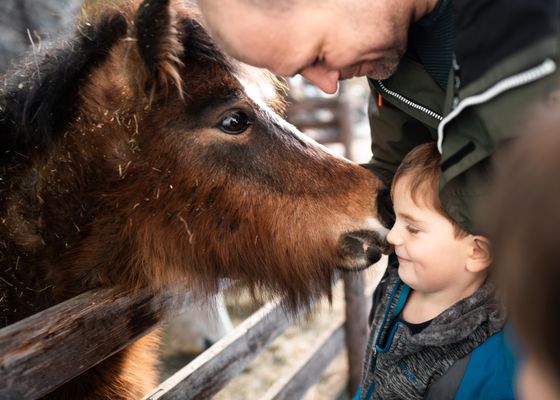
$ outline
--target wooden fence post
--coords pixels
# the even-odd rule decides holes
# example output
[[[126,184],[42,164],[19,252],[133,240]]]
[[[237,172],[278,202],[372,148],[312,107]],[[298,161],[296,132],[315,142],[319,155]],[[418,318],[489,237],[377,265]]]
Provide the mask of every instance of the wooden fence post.
[[[363,272],[343,272],[344,283],[346,320],[345,327],[345,337],[348,355],[349,373],[349,385],[348,389],[352,397],[355,394],[361,379],[361,374],[364,354],[367,342],[368,330],[367,318],[369,301],[368,303],[364,293],[364,281]]]
[[[353,131],[351,113],[352,113],[352,109],[349,101],[343,97],[339,97],[338,102],[338,109],[337,111],[339,123],[339,133],[341,142],[344,144],[344,155],[347,159],[354,160],[354,154],[352,146],[353,138]]]

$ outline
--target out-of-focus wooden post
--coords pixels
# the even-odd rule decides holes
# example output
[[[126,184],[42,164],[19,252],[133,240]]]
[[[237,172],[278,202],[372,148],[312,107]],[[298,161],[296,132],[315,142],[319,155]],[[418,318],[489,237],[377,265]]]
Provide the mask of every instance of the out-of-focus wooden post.
[[[339,102],[337,111],[339,124],[339,136],[341,141],[344,145],[344,156],[348,159],[353,160],[354,156],[352,147],[353,137],[353,133],[351,115],[351,106],[348,100],[341,96],[338,101]]]
[[[368,337],[368,328],[367,319],[369,302],[366,299],[364,292],[364,277],[362,272],[345,272],[343,276],[344,282],[346,320],[345,325],[345,336],[349,369],[349,384],[348,388],[350,396],[353,396],[356,392],[361,380],[362,364]],[[338,100],[337,118],[339,123],[339,137],[344,146],[344,156],[352,161],[353,158],[353,151],[352,147],[353,137],[350,102],[345,97],[341,91]]]
[[[348,357],[349,369],[349,387],[350,395],[354,396],[361,379],[362,364],[368,337],[368,326],[367,319],[369,302],[367,300],[364,293],[364,278],[362,272],[343,272],[345,299],[345,311],[346,315],[345,334]]]

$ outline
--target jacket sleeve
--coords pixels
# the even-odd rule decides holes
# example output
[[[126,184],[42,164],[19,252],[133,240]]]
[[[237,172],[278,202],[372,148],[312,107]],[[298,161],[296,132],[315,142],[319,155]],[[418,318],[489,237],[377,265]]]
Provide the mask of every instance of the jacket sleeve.
[[[370,80],[371,95],[368,106],[368,113],[372,142],[371,147],[373,156],[367,167],[375,173],[388,187],[397,168],[404,157],[411,149],[420,144],[434,140],[431,131],[427,126],[404,113],[384,99],[380,100],[379,95]]]

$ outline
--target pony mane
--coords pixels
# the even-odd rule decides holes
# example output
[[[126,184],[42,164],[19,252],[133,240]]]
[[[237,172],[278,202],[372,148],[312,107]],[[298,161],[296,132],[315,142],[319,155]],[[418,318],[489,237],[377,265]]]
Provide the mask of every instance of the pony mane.
[[[192,10],[192,18],[184,18],[179,21],[178,28],[181,32],[184,32],[187,39],[184,43],[184,57],[194,59],[201,62],[207,62],[220,64],[230,72],[234,72],[235,69],[232,60],[219,49],[198,19],[199,15]]]
[[[125,36],[127,29],[127,22],[122,14],[112,14],[101,17],[97,24],[84,23],[71,41],[60,43],[45,51],[35,63],[34,57],[29,57],[19,68],[0,78],[0,164],[7,164],[17,155],[24,155],[31,149],[43,149],[59,136],[79,108],[80,102],[78,94],[90,71],[104,61],[109,56],[109,51],[118,40]]]
[[[130,1],[119,10],[115,8],[100,14],[92,14],[91,19],[82,22],[71,40],[58,43],[39,54],[32,54],[18,67],[0,78],[0,165],[10,165],[33,152],[42,152],[63,135],[67,127],[75,118],[83,102],[80,91],[87,83],[92,72],[109,58],[114,47],[119,41],[128,40],[130,45],[136,45],[139,57],[136,61],[144,64],[130,69],[128,73],[137,76],[132,80],[144,85],[137,88],[151,101],[156,91],[167,94],[169,85],[174,85],[182,98],[184,89],[183,79],[188,79],[188,73],[183,66],[191,60],[202,64],[218,64],[233,76],[239,69],[238,63],[223,53],[212,40],[201,22],[201,18],[195,7],[178,0],[155,0],[141,3],[139,10],[137,1]],[[284,106],[277,96],[268,103],[282,113]],[[279,82],[272,76],[261,75],[261,79],[267,79],[280,90]]]

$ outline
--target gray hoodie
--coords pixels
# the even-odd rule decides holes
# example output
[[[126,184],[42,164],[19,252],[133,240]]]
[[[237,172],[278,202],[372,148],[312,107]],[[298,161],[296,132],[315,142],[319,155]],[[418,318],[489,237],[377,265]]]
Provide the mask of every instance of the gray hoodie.
[[[369,391],[372,399],[422,399],[431,384],[448,370],[453,363],[469,354],[489,337],[503,329],[506,319],[504,310],[495,296],[492,284],[487,282],[471,296],[460,301],[433,319],[429,326],[417,334],[412,334],[409,328],[402,322],[390,323],[404,308],[410,288],[398,278],[397,268],[390,266],[387,288],[385,295],[375,311],[370,338],[367,346],[362,379],[361,400],[366,399]]]

